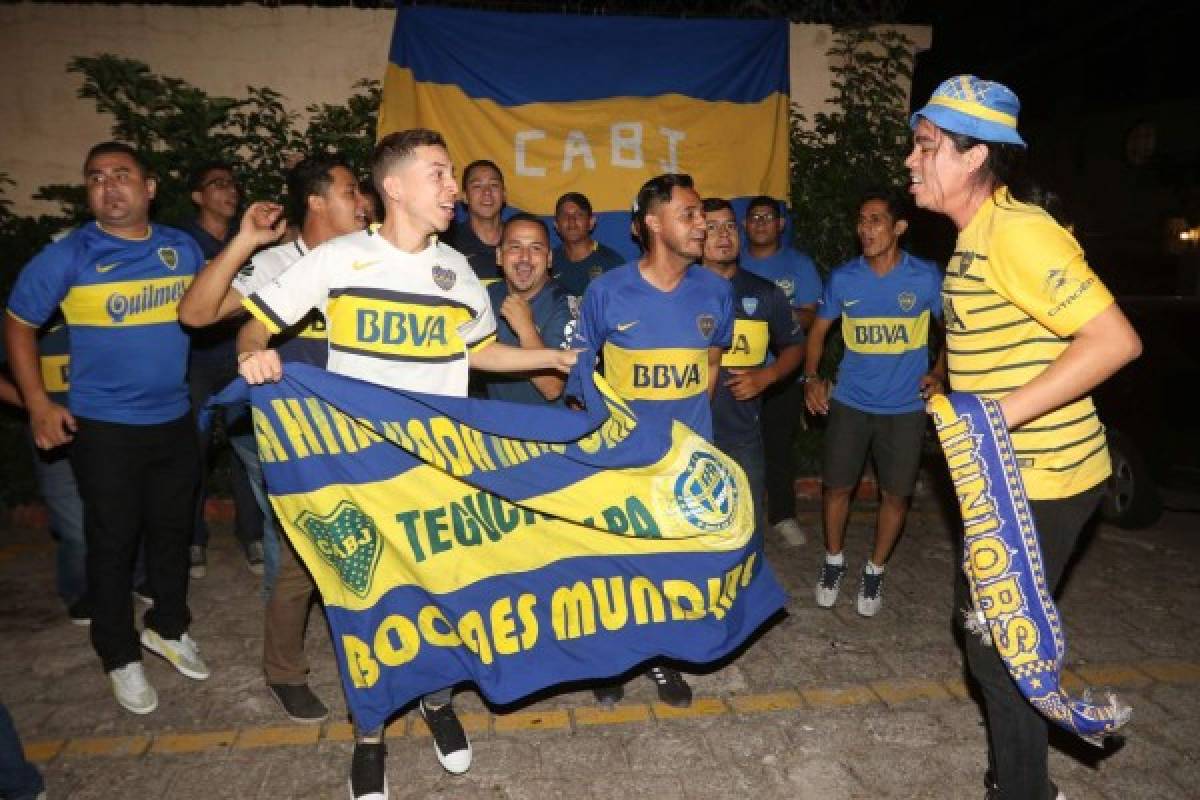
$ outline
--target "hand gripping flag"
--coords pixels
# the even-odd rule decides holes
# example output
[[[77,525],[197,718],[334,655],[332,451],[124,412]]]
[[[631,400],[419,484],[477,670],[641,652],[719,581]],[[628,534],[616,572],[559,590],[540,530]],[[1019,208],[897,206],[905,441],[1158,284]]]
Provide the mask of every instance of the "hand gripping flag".
[[[459,170],[475,159],[491,159],[504,171],[508,203],[533,214],[552,215],[557,197],[571,190],[584,193],[597,213],[596,238],[632,258],[638,254],[629,234],[629,209],[639,187],[649,178],[667,172],[692,173],[702,195],[745,201],[760,193],[783,199],[788,195],[789,113],[788,24],[786,20],[712,19],[671,19],[477,11],[398,4],[380,112],[378,135],[418,126],[440,131]]]
[[[288,364],[282,382],[252,388],[253,422],[267,486],[278,518],[321,591],[351,712],[360,727],[372,728],[419,695],[470,680],[493,702],[507,703],[559,682],[612,676],[656,655],[707,663],[731,652],[784,604],[785,597],[763,557],[745,476],[734,462],[678,422],[669,429],[642,422],[605,386],[584,379],[588,412],[399,392],[298,364]]]
[[[1067,648],[1064,633],[1044,572],[1038,533],[998,402],[963,393],[932,397],[930,411],[950,470],[964,524],[963,568],[967,577],[974,608],[967,626],[994,646],[1022,694],[1042,715],[1096,746],[1130,719],[1132,710],[1111,693],[1104,703],[1094,703],[1089,694],[1080,699],[1070,697],[1060,685],[1060,674]]]

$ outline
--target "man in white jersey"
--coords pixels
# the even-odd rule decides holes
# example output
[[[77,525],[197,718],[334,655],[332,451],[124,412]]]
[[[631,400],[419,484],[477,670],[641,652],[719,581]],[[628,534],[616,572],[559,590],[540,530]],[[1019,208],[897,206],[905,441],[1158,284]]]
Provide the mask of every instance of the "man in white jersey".
[[[302,159],[287,174],[288,221],[299,227],[299,237],[289,242],[254,252],[278,238],[282,229],[281,206],[271,203],[253,203],[244,215],[238,233],[204,271],[204,280],[195,281],[181,301],[181,315],[190,326],[200,328],[244,313],[243,298],[278,277],[312,249],[335,237],[365,229],[369,202],[361,193],[356,177],[345,162],[333,155],[319,155]],[[316,587],[288,542],[281,540],[265,490],[253,432],[244,417],[230,428],[230,445],[244,464],[264,516],[265,595],[267,599],[263,627],[263,670],[268,688],[290,720],[303,723],[321,723],[328,715],[328,709],[307,684],[309,666],[304,647],[308,612]],[[272,341],[285,362],[302,362],[325,367],[328,351],[324,319],[316,311]]]
[[[453,219],[457,187],[450,158],[441,135],[423,128],[388,134],[375,149],[372,177],[386,208],[386,221],[376,230],[342,236],[313,250],[287,271],[244,301],[253,317],[239,336],[239,371],[251,384],[280,380],[284,368],[278,353],[268,347],[270,336],[294,324],[316,307],[328,321],[329,370],[387,386],[419,392],[466,396],[469,368],[506,373],[554,369],[566,372],[575,363],[576,351],[514,348],[495,342],[495,321],[487,294],[464,257],[437,239]],[[423,697],[418,706],[430,729],[438,759],[446,770],[459,775],[471,766],[471,745],[451,706],[451,686]],[[371,731],[357,730],[351,773],[351,795],[359,800],[377,800],[388,797],[382,727]]]

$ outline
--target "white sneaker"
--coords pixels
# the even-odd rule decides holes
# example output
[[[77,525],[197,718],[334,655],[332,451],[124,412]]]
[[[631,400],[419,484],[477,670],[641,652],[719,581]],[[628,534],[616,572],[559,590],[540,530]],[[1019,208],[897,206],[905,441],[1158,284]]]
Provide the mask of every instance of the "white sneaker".
[[[773,530],[785,540],[789,546],[796,547],[804,545],[808,539],[796,520],[792,518],[788,518],[777,523],[773,526]]]
[[[121,706],[134,714],[149,714],[157,708],[158,700],[156,690],[148,683],[141,661],[135,661],[108,673],[116,699]]]
[[[178,641],[165,639],[152,629],[147,628],[142,631],[141,642],[143,647],[167,660],[183,675],[196,680],[206,680],[210,675],[210,670],[200,657],[198,646],[187,633],[183,633]]]

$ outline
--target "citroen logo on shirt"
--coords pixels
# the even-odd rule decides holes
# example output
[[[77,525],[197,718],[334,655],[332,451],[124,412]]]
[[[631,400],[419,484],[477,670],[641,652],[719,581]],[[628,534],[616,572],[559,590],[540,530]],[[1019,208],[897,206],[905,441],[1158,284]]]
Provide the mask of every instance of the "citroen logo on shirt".
[[[96,264],[96,271],[101,274],[104,274],[109,272],[120,264],[121,262],[117,261],[106,264]]]

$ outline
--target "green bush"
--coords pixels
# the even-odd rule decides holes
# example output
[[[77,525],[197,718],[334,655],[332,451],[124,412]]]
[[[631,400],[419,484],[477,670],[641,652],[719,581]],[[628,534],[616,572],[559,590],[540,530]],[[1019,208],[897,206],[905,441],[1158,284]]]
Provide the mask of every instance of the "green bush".
[[[903,163],[909,148],[910,133],[907,120],[907,91],[912,75],[912,42],[897,31],[862,28],[837,29],[828,55],[833,65],[831,111],[814,112],[810,123],[802,108],[794,105],[791,115],[791,199],[796,242],[814,257],[827,280],[830,270],[858,254],[858,244],[855,232],[859,203],[863,194],[870,190],[895,189],[907,183],[907,172]],[[795,449],[797,469],[803,474],[819,474],[824,420],[808,418],[808,428],[798,433]],[[844,351],[840,327],[835,324],[826,342],[819,372],[827,378],[833,377]]]
[[[186,181],[193,170],[212,159],[232,162],[247,199],[283,199],[285,171],[293,159],[313,151],[339,151],[360,173],[366,169],[374,142],[381,89],[378,81],[361,79],[344,105],[320,104],[306,107],[308,122],[300,128],[300,115],[286,108],[283,95],[267,87],[248,87],[243,98],[212,96],[182,80],[155,74],[142,62],[110,55],[72,59],[66,70],[83,76],[79,98],[92,101],[98,111],[112,117],[112,138],[134,145],[143,155],[160,182],[152,216],[168,224],[178,224],[194,215]],[[0,172],[0,295],[6,299],[21,268],[57,233],[89,218],[83,185],[51,185],[38,188],[33,197],[57,203],[59,213],[34,217],[15,215],[5,191],[14,183]],[[9,455],[0,464],[0,508],[28,501],[36,497],[23,429],[24,416],[13,409],[0,409],[0,451]],[[228,485],[224,461],[218,456],[214,486],[218,490]]]

